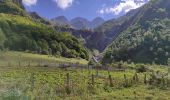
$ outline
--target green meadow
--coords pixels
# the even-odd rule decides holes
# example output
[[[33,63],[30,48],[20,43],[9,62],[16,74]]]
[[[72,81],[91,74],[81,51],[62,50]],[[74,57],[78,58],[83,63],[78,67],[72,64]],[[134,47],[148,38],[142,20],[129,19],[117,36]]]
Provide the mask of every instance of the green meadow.
[[[51,64],[68,63],[76,63],[83,64],[83,65],[88,63],[89,62],[83,59],[70,58],[58,57],[57,57],[46,55],[33,54],[29,53],[18,52],[10,51],[7,52],[3,51],[5,52],[0,52],[0,60],[1,58],[0,63],[1,65],[0,66],[18,66],[20,62],[21,66],[28,66],[29,64],[33,66],[35,66],[41,64],[43,65],[44,64],[50,65]]]
[[[60,68],[59,64],[66,63],[70,64],[71,63],[79,64],[84,65],[88,65],[86,60],[77,59],[57,58],[45,55],[32,54],[28,53],[14,52],[1,52],[0,59],[1,59],[0,64],[1,64],[0,69],[0,98],[3,100],[64,100],[124,100],[170,100],[170,95],[169,75],[162,76],[168,72],[168,66],[148,65],[140,65],[141,66],[147,66],[147,70],[145,72],[141,72],[137,73],[140,68],[141,67],[137,68],[139,65],[134,64],[130,64],[122,63],[121,66],[126,69],[124,71],[112,70],[92,69],[71,66],[67,68]],[[114,64],[113,68],[121,65],[119,64]],[[153,79],[153,73],[157,75]],[[161,77],[159,78],[159,74]]]

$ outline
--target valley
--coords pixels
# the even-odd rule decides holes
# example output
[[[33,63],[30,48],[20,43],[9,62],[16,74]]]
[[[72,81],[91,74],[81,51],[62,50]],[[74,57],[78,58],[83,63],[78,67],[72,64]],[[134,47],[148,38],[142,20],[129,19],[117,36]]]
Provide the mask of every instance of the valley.
[[[74,3],[71,2],[66,5],[60,5],[67,2],[56,1],[58,7],[56,10],[58,10],[57,15],[62,12],[64,14],[68,11],[75,11],[77,17],[66,16],[62,15],[50,18],[43,16],[42,18],[42,13],[51,16],[51,13],[46,12],[46,10],[39,12],[40,6],[46,2],[47,9],[51,9],[48,4],[55,1],[34,1],[35,5],[31,6],[32,1],[22,0],[0,0],[0,100],[169,100],[170,98],[170,39],[170,0],[145,0],[145,3],[139,7],[132,9],[117,17],[107,20],[102,17],[95,16],[92,20],[86,16],[82,17],[83,13],[89,13],[91,16],[90,12],[78,13],[80,9],[70,8]],[[133,1],[116,2],[115,4],[125,5],[127,2],[131,2],[139,4],[144,1]],[[106,9],[106,13],[109,14],[109,9],[103,5],[102,14]],[[81,15],[81,17],[78,17],[77,13]],[[31,10],[29,9],[35,9],[38,11]],[[114,10],[119,6],[115,6]],[[78,7],[79,3],[78,2],[76,7]],[[65,8],[67,6],[69,10]],[[50,6],[55,6],[51,4]]]

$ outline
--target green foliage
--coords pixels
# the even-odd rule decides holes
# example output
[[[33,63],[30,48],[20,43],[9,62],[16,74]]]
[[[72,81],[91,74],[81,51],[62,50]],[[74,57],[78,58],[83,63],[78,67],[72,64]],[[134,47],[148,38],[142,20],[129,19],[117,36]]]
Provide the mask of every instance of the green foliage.
[[[24,16],[28,16],[26,12],[19,6],[16,4],[12,2],[10,1],[12,0],[0,0],[0,12],[2,13],[11,14]]]
[[[136,67],[136,72],[138,73],[142,73],[147,72],[148,69],[147,68],[144,64],[137,64]]]
[[[169,48],[170,41],[169,36],[170,38],[170,18],[168,10],[170,9],[168,5],[166,4],[170,4],[168,0],[163,1],[159,0],[155,0],[153,3],[153,1],[142,7],[138,11],[138,13],[130,20],[135,23],[133,24],[129,27],[118,36],[108,48],[106,52],[104,57],[103,62],[109,63],[115,61],[122,61],[120,60],[127,61],[132,61],[138,63],[146,63],[167,64],[168,58],[170,58],[170,46]]]
[[[1,28],[0,29],[0,49],[3,49],[4,47],[4,43],[6,39],[6,38]]]
[[[9,48],[10,50],[25,51],[29,50],[30,51],[45,54],[50,54],[57,55],[65,57],[73,58],[77,58],[79,57],[84,59],[88,59],[88,51],[79,43],[78,39],[73,36],[69,33],[63,32],[56,32],[53,28],[42,23],[37,21],[35,21],[29,16],[27,14],[21,7],[14,3],[9,0],[7,1],[0,1],[0,13],[1,11],[0,18],[0,36],[1,34],[0,43],[0,49],[4,45],[5,48]]]
[[[149,28],[145,30],[140,27],[135,26],[126,31],[119,36],[109,48],[107,52],[106,53],[105,57],[108,58],[107,55],[112,55],[114,60],[119,61],[123,60],[125,61],[130,60],[135,62],[148,63],[152,63],[154,62],[158,64],[167,64],[167,61],[170,56],[169,54],[170,50],[169,45],[170,41],[169,40],[169,31],[170,33],[169,26],[170,20],[168,19],[164,19],[162,20],[155,20],[148,22],[147,26],[149,27]]]

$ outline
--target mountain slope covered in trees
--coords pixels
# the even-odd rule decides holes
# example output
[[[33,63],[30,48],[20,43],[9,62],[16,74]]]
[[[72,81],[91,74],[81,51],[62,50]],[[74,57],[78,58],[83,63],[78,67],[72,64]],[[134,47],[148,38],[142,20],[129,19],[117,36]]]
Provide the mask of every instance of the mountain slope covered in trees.
[[[139,9],[138,10],[134,16],[130,19],[133,24],[130,24],[128,28],[120,34],[119,35],[107,49],[105,55],[102,62],[106,63],[116,61],[130,61],[141,63],[152,63],[163,64],[167,64],[168,58],[170,58],[170,45],[169,47],[170,41],[170,5],[170,1],[168,0],[151,0],[150,2]]]
[[[52,27],[45,24],[41,23],[41,21],[35,21],[35,18],[32,18],[24,9],[24,8],[16,3],[18,1],[16,0],[8,0],[4,1],[1,0],[0,3],[0,48],[2,49],[7,48],[11,50],[24,51],[30,51],[40,53],[57,55],[74,58],[75,57],[80,57],[86,59],[88,59],[88,53],[86,49],[81,45],[77,39],[69,33],[63,32],[56,32]],[[20,1],[22,0],[17,0]]]
[[[95,33],[91,35],[91,36],[87,41],[89,42],[87,43],[89,48],[93,48],[97,49],[101,52],[116,38],[119,34],[125,30],[131,25],[135,22],[130,19],[133,19],[134,15],[137,13],[138,9],[134,9],[136,10],[132,10],[125,15],[120,17],[116,19],[112,19],[107,21],[101,25],[97,27],[94,29]]]

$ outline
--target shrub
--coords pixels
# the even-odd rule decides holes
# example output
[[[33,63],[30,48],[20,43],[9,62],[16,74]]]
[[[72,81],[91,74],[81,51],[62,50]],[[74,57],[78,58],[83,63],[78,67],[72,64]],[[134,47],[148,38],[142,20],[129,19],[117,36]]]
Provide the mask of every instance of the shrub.
[[[139,73],[143,73],[147,71],[148,70],[146,66],[143,64],[137,64],[136,67],[136,72]]]

